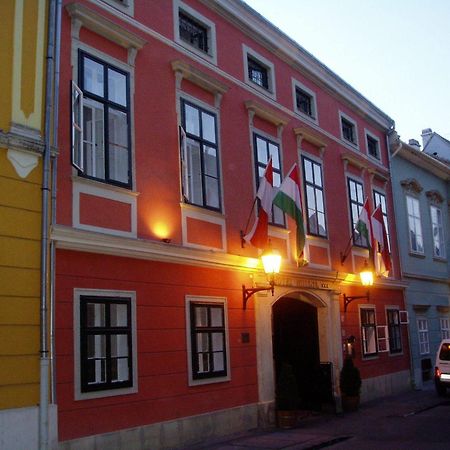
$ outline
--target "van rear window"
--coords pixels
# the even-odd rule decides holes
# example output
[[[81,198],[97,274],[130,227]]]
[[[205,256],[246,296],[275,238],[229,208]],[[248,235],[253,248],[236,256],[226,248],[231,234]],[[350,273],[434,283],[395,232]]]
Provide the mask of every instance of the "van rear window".
[[[450,361],[450,344],[442,344],[441,351],[440,349],[439,359],[442,360],[446,361]]]

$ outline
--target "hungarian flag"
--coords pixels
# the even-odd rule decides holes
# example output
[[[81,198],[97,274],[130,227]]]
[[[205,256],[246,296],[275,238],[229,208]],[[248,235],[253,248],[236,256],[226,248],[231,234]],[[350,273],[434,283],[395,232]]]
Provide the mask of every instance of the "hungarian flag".
[[[369,249],[369,253],[371,251],[372,243],[372,229],[370,217],[371,217],[370,210],[369,201],[367,197],[361,211],[357,222],[355,228],[361,238],[360,245],[367,245]]]
[[[267,165],[263,176],[261,177],[259,186],[256,197],[260,200],[260,206],[258,212],[258,216],[252,228],[248,234],[244,236],[245,240],[258,248],[263,249],[266,247],[268,239],[268,226],[269,218],[271,213],[273,196],[273,174],[272,159],[270,159]]]
[[[297,260],[303,257],[303,251],[305,243],[305,232],[301,207],[300,186],[300,179],[298,165],[295,163],[283,181],[278,191],[273,200],[274,205],[278,206],[281,210],[290,216],[296,223],[297,228],[296,239],[296,256]]]
[[[371,217],[371,220],[374,240],[378,242],[378,248],[381,255],[381,261],[376,257],[377,269],[377,273],[385,273],[391,271],[391,260],[389,252],[389,247],[385,225],[381,205],[378,205]]]

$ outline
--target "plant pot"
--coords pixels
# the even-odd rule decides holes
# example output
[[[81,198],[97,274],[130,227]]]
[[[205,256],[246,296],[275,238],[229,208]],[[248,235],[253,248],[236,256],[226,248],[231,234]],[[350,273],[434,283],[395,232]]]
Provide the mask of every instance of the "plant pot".
[[[296,426],[297,422],[297,411],[293,410],[278,410],[277,413],[277,421],[278,427],[285,429],[293,428]]]
[[[358,395],[354,396],[350,396],[343,394],[342,395],[342,407],[343,411],[348,412],[350,412],[358,410],[360,401],[360,396]]]

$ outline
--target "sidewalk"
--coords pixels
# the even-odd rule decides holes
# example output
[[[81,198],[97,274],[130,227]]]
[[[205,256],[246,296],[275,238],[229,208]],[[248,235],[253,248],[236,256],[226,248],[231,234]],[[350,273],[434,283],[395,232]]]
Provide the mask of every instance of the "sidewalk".
[[[242,434],[229,436],[219,439],[205,441],[198,445],[183,447],[183,450],[246,450],[279,449],[300,450],[324,448],[350,439],[364,430],[369,422],[373,423],[380,419],[388,417],[406,417],[434,407],[449,399],[440,398],[435,394],[433,383],[427,383],[422,390],[412,390],[404,393],[365,403],[356,412],[340,414],[320,414],[311,416],[302,420],[300,425],[293,429],[286,430],[275,428],[268,430],[252,430]]]

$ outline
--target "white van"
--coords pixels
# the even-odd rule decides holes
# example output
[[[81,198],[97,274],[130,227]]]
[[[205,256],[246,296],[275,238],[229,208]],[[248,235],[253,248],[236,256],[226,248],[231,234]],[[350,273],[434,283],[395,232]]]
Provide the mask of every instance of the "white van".
[[[436,390],[439,395],[445,395],[448,387],[450,387],[450,339],[445,339],[440,343],[436,357],[435,369],[435,373],[434,378],[435,382]]]

